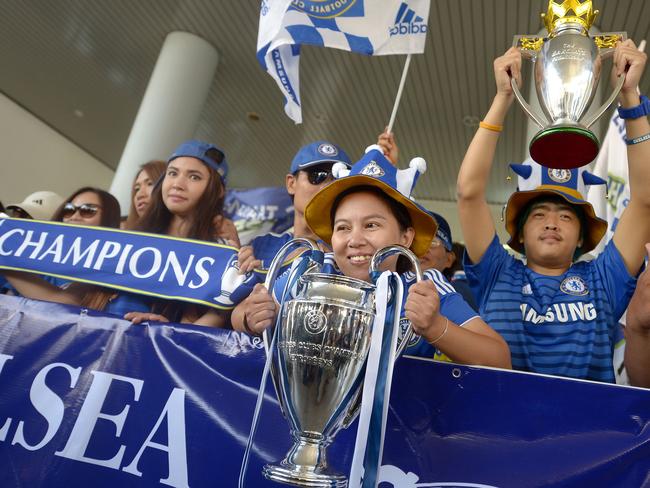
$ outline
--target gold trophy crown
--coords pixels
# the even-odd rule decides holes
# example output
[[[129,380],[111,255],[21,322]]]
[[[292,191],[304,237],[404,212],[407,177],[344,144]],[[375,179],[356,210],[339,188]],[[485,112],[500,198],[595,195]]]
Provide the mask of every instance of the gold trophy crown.
[[[588,31],[591,27],[595,19],[599,12],[598,10],[593,10],[592,0],[549,0],[548,10],[546,14],[542,13],[541,16],[549,34],[551,34],[558,26],[568,23],[577,23],[581,25]]]

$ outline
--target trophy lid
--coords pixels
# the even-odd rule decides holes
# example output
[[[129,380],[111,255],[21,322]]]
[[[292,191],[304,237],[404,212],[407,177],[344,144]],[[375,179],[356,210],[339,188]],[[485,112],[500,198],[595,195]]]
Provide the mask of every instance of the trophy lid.
[[[541,14],[543,20],[549,34],[556,30],[559,26],[570,23],[577,23],[584,27],[586,32],[590,29],[595,19],[599,12],[598,10],[593,10],[592,0],[549,0],[548,10],[546,14]]]

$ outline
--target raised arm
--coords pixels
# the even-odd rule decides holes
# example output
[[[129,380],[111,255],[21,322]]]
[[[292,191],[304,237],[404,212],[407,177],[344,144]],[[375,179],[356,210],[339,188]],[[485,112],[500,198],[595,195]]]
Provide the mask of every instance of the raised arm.
[[[627,311],[625,333],[626,344],[625,349],[625,365],[631,385],[650,389],[650,272],[646,269],[639,279]],[[650,243],[645,246],[646,252],[650,257]]]
[[[459,217],[467,251],[471,260],[475,263],[480,261],[495,235],[495,227],[486,198],[486,188],[502,125],[508,110],[514,99],[510,81],[512,75],[520,84],[521,55],[518,49],[512,48],[494,61],[494,69],[497,92],[490,108],[470,144],[461,165],[457,182],[457,193]]]
[[[632,275],[637,274],[644,259],[644,244],[650,240],[650,140],[627,146],[630,194],[630,201],[617,226],[613,238],[615,244],[622,256],[628,270]],[[626,80],[619,96],[619,100],[623,108],[637,107],[641,103],[638,91],[638,84],[645,68],[647,58],[646,54],[638,51],[632,41],[629,40],[617,47],[614,57],[614,69],[617,75],[623,73],[628,66]],[[626,119],[626,138],[630,141],[650,133],[650,126],[647,115],[632,119]]]

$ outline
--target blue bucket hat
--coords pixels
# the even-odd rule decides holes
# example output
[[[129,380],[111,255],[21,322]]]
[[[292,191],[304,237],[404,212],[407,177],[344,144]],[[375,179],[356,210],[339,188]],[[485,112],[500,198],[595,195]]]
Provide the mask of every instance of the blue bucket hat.
[[[525,251],[523,245],[519,239],[520,228],[518,224],[521,214],[525,212],[532,201],[542,196],[559,196],[573,206],[583,210],[585,218],[585,227],[583,231],[583,244],[579,249],[581,253],[586,253],[595,248],[606,232],[608,225],[606,221],[596,216],[594,208],[584,197],[588,185],[606,185],[606,181],[587,171],[585,167],[573,169],[556,169],[544,167],[528,159],[524,164],[510,164],[511,169],[518,175],[518,191],[512,194],[507,203],[505,213],[505,221],[506,229],[511,237],[508,244],[511,248],[521,253]]]
[[[299,171],[315,165],[326,163],[342,163],[349,167],[351,166],[351,161],[347,154],[337,145],[326,141],[316,141],[302,147],[296,154],[291,164],[290,173],[294,174]]]
[[[448,252],[452,252],[452,245],[453,241],[451,232],[450,227],[446,219],[440,215],[431,211],[427,211],[436,221],[438,225],[437,230],[435,235],[442,243],[444,247]]]
[[[435,219],[421,206],[415,202],[411,195],[418,177],[426,170],[426,162],[421,158],[416,158],[411,161],[408,169],[399,170],[386,158],[378,144],[368,147],[364,156],[349,169],[344,164],[336,164],[331,171],[336,179],[313,196],[306,206],[305,213],[306,222],[316,235],[330,245],[333,232],[331,218],[332,205],[339,194],[348,189],[357,186],[373,186],[379,188],[390,198],[403,205],[410,215],[415,234],[411,249],[419,257],[426,253],[436,232],[437,226]]]
[[[180,157],[192,157],[198,159],[208,166],[215,170],[219,174],[224,185],[226,184],[228,170],[228,166],[224,152],[219,148],[214,145],[198,140],[187,140],[180,144],[174,151],[167,162],[168,164],[173,160]],[[218,157],[207,154],[211,150],[215,150],[222,156]]]

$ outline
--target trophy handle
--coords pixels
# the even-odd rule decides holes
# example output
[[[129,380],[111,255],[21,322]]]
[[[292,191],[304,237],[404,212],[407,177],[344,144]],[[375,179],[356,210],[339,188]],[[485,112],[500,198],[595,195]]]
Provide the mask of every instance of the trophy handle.
[[[593,36],[593,40],[599,49],[599,54],[602,59],[606,59],[612,56],[618,42],[624,42],[627,38],[627,32],[614,32],[612,33],[604,33],[599,35]],[[619,76],[613,91],[603,105],[587,119],[583,121],[583,125],[588,128],[596,122],[615,100],[623,86],[625,80],[626,74],[621,75],[623,76]]]
[[[414,268],[416,276],[416,282],[423,281],[423,275],[419,261],[413,252],[403,246],[397,245],[393,245],[382,248],[373,255],[370,264],[370,271],[371,275],[379,270],[379,265],[387,258],[396,254],[402,255],[408,258]],[[409,321],[409,324],[399,345],[396,352],[396,358],[402,353],[409,341],[413,333],[412,327]]]
[[[304,238],[294,238],[281,247],[270,264],[264,284],[267,289],[272,294],[273,287],[280,269],[290,251],[298,248],[303,247],[313,250],[319,250],[316,244],[311,240]],[[265,329],[262,334],[263,342],[268,361],[270,361],[269,370],[273,385],[281,408],[280,409],[284,416],[287,417],[287,411],[279,385],[279,379],[277,370],[273,361],[271,348],[275,334],[275,326],[270,326]]]
[[[621,74],[623,75],[619,75],[618,79],[613,91],[603,105],[587,119],[583,123],[584,126],[588,128],[594,124],[597,119],[599,119],[614,101],[619,94],[623,86],[626,77],[626,73]]]
[[[516,81],[512,76],[511,78],[511,86],[513,90],[515,97],[518,101],[524,111],[540,128],[543,128],[552,122],[549,121],[544,122],[543,116],[535,112],[531,105],[526,101],[520,91]]]
[[[294,238],[281,247],[273,259],[268,270],[264,285],[267,289],[271,293],[280,269],[285,260],[286,256],[289,254],[289,250],[293,250],[302,247],[308,248],[313,251],[318,251],[319,249],[316,244],[312,240],[305,238]],[[268,356],[271,343],[267,328],[263,333],[263,339],[266,352]]]
[[[381,249],[374,254],[370,263],[370,272],[371,274],[379,271],[379,266],[383,260],[390,256],[397,254],[403,255],[407,257],[413,266],[416,276],[416,282],[424,280],[423,275],[419,261],[413,252],[403,246],[397,245],[393,245]],[[359,413],[361,404],[362,389],[359,390],[342,422],[343,428],[348,428],[356,418]],[[408,327],[396,352],[396,359],[402,353],[409,341],[413,333],[412,326],[409,321]]]
[[[538,36],[516,35],[513,39],[513,47],[517,47],[521,51],[522,58],[526,58],[535,62],[539,51],[543,45],[546,38]],[[511,77],[511,85],[515,97],[527,115],[541,128],[545,127],[552,121],[545,121],[545,117],[534,110],[530,104],[526,101],[520,91],[515,79]]]

